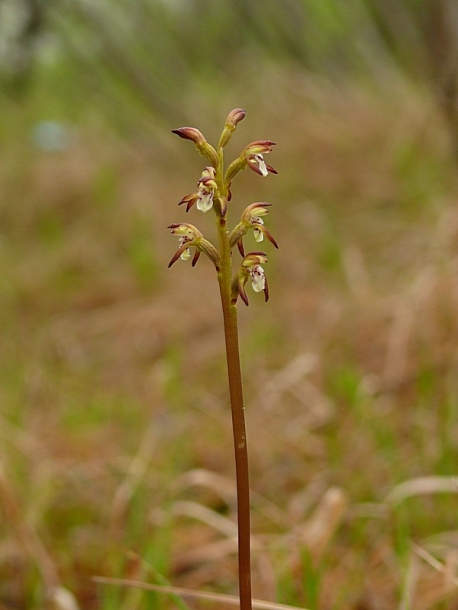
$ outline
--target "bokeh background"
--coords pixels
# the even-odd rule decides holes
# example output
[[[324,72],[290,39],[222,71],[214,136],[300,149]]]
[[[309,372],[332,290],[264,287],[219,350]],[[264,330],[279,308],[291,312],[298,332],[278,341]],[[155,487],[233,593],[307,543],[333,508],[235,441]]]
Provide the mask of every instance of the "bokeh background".
[[[165,228],[173,222],[193,222],[212,240],[213,218],[176,207],[182,196],[193,191],[205,163],[190,144],[171,135],[171,129],[191,124],[216,143],[229,110],[240,106],[248,112],[226,150],[230,160],[250,141],[269,138],[278,144],[268,160],[280,173],[264,179],[247,170],[235,179],[229,216],[234,225],[248,203],[267,200],[273,204],[266,223],[281,246],[277,252],[267,243],[270,302],[250,293],[250,307],[239,306],[253,494],[254,593],[256,597],[317,610],[458,609],[458,457],[458,214],[457,203],[458,105],[458,6],[455,0],[344,0],[0,0],[0,437],[0,608],[43,608],[56,586],[55,608],[115,609],[176,608],[180,599],[92,580],[96,575],[230,593],[237,592],[234,477],[221,315],[214,272],[207,260],[166,267],[178,244]]]

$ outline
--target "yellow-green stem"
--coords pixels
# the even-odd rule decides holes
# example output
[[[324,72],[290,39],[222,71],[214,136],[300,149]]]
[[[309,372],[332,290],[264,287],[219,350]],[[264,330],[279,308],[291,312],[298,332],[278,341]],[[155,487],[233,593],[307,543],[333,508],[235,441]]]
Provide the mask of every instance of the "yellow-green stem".
[[[226,218],[218,215],[218,229],[221,263],[218,275],[224,322],[225,341],[234,442],[237,492],[238,538],[239,581],[240,610],[251,610],[252,606],[251,585],[250,515],[250,498],[248,458],[241,371],[238,340],[237,311],[236,305],[231,302],[231,291],[232,273],[231,256]]]

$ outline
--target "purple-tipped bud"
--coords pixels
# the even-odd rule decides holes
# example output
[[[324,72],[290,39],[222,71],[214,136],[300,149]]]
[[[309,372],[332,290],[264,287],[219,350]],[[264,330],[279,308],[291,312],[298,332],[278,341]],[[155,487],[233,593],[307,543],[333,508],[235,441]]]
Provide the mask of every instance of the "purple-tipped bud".
[[[203,146],[206,142],[206,140],[202,133],[198,129],[191,127],[184,127],[172,130],[172,134],[173,133],[184,139],[191,140],[199,147]]]
[[[238,123],[245,118],[246,112],[245,110],[238,108],[234,108],[229,114],[226,120],[224,129],[221,135],[219,143],[217,148],[223,148],[229,141]]]
[[[181,128],[172,130],[172,133],[174,133],[180,137],[194,142],[198,151],[210,161],[215,168],[218,166],[219,162],[218,156],[215,150],[206,140],[202,133],[198,129],[191,127],[183,127]]]
[[[238,108],[236,108],[231,111],[228,116],[225,123],[226,127],[235,129],[238,123],[245,118],[246,114],[246,111],[242,109]]]

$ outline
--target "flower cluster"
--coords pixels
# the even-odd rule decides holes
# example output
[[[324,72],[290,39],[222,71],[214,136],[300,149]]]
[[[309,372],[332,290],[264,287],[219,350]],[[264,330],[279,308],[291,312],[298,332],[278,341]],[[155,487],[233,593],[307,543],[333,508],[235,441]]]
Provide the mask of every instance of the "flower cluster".
[[[248,167],[262,177],[278,173],[273,167],[266,163],[264,156],[272,151],[275,143],[269,140],[258,140],[248,144],[224,172],[223,165],[223,150],[231,138],[239,122],[245,118],[245,111],[239,108],[230,111],[216,149],[207,142],[204,136],[198,129],[191,127],[183,127],[172,131],[180,137],[192,141],[201,155],[205,156],[210,163],[205,167],[197,184],[197,190],[183,197],[178,205],[186,204],[186,213],[195,205],[198,210],[206,213],[213,208],[218,220],[218,228],[223,239],[227,240],[226,257],[230,265],[230,253],[236,244],[243,259],[239,270],[232,279],[231,300],[235,305],[239,296],[247,306],[248,300],[245,290],[246,283],[250,280],[254,292],[263,292],[268,301],[268,288],[263,266],[267,261],[267,256],[264,252],[254,251],[245,255],[243,240],[248,231],[253,230],[255,242],[261,242],[266,238],[276,249],[279,245],[264,224],[263,218],[267,215],[271,203],[257,202],[249,205],[244,211],[239,222],[230,233],[226,230],[228,203],[231,199],[231,182],[238,172]],[[169,263],[169,267],[179,259],[186,260],[191,259],[191,249],[196,249],[192,258],[192,266],[196,264],[202,252],[212,261],[218,273],[220,273],[222,255],[203,235],[195,226],[188,223],[176,223],[169,226],[171,233],[179,237],[179,247]]]

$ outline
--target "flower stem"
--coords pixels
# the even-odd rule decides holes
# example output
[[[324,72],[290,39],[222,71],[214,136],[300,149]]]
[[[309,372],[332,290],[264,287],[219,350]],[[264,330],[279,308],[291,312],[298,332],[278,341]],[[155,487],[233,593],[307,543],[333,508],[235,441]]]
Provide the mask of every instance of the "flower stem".
[[[225,216],[218,216],[218,230],[221,260],[218,275],[223,315],[230,399],[232,417],[235,458],[237,497],[239,584],[240,610],[251,610],[252,606],[251,585],[250,515],[250,497],[248,459],[241,371],[238,340],[237,311],[236,304],[231,302],[231,280],[232,276],[231,255],[227,225]]]

